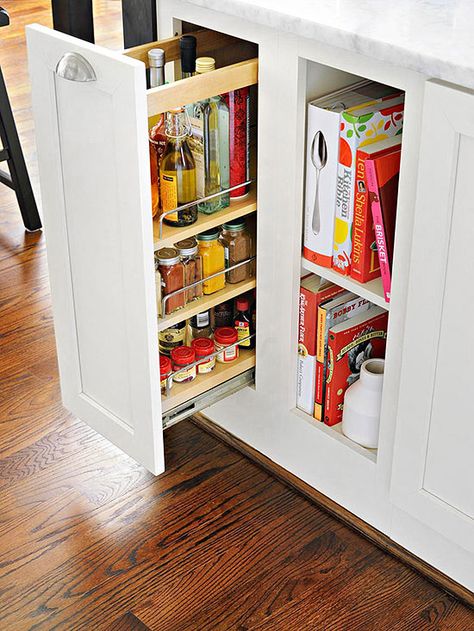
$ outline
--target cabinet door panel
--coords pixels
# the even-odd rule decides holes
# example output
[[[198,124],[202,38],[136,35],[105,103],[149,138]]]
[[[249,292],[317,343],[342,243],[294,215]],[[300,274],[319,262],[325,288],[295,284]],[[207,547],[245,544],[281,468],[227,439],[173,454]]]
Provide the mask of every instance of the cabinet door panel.
[[[142,63],[42,27],[28,27],[28,43],[43,207],[63,400],[66,407],[154,473],[163,471],[163,457],[158,358],[148,151],[145,71]],[[69,80],[57,75],[56,66],[64,53],[79,53],[92,67],[97,79],[89,82]]]
[[[474,549],[474,458],[474,419],[472,391],[472,356],[474,349],[474,330],[472,326],[472,314],[474,310],[474,285],[472,281],[474,266],[474,207],[472,195],[472,176],[474,165],[474,94],[430,81],[426,87],[414,232],[401,384],[391,490],[392,498],[397,505],[449,539],[468,549]]]

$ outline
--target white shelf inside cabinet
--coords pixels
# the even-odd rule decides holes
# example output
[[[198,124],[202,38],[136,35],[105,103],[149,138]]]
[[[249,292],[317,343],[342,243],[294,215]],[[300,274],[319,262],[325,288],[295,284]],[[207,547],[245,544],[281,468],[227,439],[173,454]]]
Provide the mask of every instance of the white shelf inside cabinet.
[[[185,307],[158,319],[158,330],[161,331],[183,321],[188,319],[197,314],[207,310],[221,303],[234,298],[255,288],[257,283],[254,278],[233,284],[227,283],[223,289],[212,294],[205,295],[199,299],[187,304]]]
[[[316,430],[324,432],[324,433],[348,448],[360,455],[375,463],[377,460],[377,449],[368,449],[356,443],[345,436],[342,432],[342,423],[333,426],[329,426],[322,422],[318,421],[303,411],[297,408],[292,411],[313,426]]]
[[[387,310],[390,310],[390,304],[385,301],[381,277],[365,283],[359,283],[350,277],[341,275],[333,270],[313,263],[302,257],[302,266],[305,270],[318,275],[358,295]]]
[[[256,362],[256,356],[254,350],[239,349],[239,357],[232,362],[225,364],[217,362],[213,371],[207,374],[202,375],[198,375],[194,381],[187,383],[174,383],[169,395],[162,397],[162,411],[165,413],[172,409],[225,382],[254,367]]]

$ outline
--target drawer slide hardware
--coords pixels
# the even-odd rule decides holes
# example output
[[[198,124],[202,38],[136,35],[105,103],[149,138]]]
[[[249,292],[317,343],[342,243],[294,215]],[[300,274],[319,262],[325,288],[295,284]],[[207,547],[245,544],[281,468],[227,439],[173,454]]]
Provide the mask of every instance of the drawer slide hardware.
[[[193,414],[211,406],[226,397],[254,383],[255,377],[255,369],[252,368],[204,393],[197,396],[193,399],[182,404],[164,414],[162,420],[164,429],[187,418]]]

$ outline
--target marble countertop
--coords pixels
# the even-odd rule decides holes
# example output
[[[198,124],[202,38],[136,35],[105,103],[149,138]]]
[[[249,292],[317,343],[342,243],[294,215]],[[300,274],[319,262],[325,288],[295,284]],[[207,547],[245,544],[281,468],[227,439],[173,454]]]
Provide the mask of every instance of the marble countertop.
[[[186,0],[192,4],[243,18],[278,30],[295,34],[353,51],[420,72],[430,78],[438,78],[474,89],[474,0],[349,0],[245,0]]]

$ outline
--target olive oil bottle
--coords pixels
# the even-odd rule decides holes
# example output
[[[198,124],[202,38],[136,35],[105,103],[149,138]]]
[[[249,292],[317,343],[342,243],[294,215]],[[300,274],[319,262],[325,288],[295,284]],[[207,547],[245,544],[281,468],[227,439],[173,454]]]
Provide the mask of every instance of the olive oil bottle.
[[[188,144],[189,127],[185,110],[181,107],[167,112],[165,130],[167,138],[167,144],[160,163],[160,189],[162,209],[163,213],[196,200],[196,171],[194,159]],[[162,220],[167,224],[175,226],[187,226],[197,221],[198,213],[196,204],[185,209],[168,215]]]

